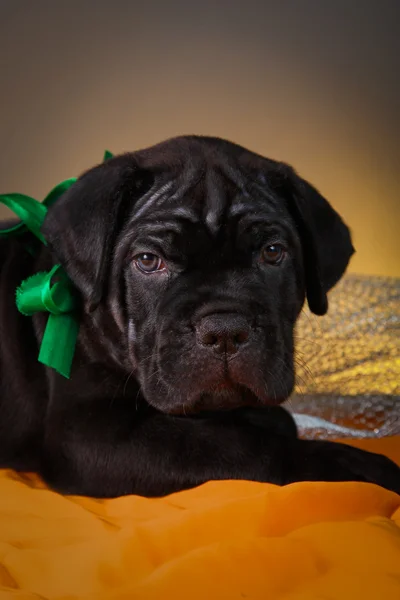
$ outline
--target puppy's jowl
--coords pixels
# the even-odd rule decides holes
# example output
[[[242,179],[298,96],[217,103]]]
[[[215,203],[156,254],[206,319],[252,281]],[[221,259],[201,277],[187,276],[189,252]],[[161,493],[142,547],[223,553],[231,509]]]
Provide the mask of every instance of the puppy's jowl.
[[[106,497],[125,494],[162,495],[215,479],[246,479],[283,484],[303,480],[366,480],[400,492],[400,469],[387,458],[335,443],[298,440],[292,418],[278,405],[290,396],[294,386],[293,329],[305,300],[316,315],[323,315],[328,309],[327,292],[343,275],[353,252],[349,230],[326,200],[287,165],[267,159],[221,139],[191,136],[172,139],[148,149],[115,157],[83,174],[51,207],[41,230],[49,245],[37,244],[29,234],[1,241],[0,331],[0,466],[37,471],[49,485],[61,492]],[[43,313],[30,318],[20,315],[15,305],[15,290],[23,279],[61,262],[79,296],[80,333],[69,380],[36,361],[47,317]]]

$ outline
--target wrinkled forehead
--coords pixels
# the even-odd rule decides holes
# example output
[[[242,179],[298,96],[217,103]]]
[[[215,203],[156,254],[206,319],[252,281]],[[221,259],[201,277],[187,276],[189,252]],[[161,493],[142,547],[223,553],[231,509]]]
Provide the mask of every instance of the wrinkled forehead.
[[[152,187],[135,205],[131,221],[137,231],[148,229],[150,225],[158,229],[178,224],[181,229],[201,225],[213,238],[234,225],[236,229],[244,229],[260,223],[286,222],[289,216],[284,201],[273,192],[265,178],[257,180],[248,176],[237,168],[216,166],[200,167],[193,166],[174,176],[169,173],[158,174]]]

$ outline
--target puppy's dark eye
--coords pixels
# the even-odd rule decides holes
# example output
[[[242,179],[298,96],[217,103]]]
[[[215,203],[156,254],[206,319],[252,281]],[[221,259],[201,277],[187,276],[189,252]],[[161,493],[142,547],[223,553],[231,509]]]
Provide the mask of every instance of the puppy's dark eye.
[[[283,259],[285,255],[286,251],[284,247],[280,244],[274,244],[266,246],[262,249],[261,256],[261,261],[268,264],[275,265],[279,264]]]
[[[133,261],[135,265],[138,269],[144,273],[148,274],[166,270],[166,266],[162,259],[156,255],[149,253],[143,253],[134,257]]]

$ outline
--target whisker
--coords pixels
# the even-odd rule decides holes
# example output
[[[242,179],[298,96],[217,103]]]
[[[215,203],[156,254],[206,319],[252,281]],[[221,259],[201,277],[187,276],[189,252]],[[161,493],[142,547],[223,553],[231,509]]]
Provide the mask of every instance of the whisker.
[[[129,382],[134,373],[131,371],[126,379],[125,384],[123,390],[122,396],[125,397],[126,389]]]

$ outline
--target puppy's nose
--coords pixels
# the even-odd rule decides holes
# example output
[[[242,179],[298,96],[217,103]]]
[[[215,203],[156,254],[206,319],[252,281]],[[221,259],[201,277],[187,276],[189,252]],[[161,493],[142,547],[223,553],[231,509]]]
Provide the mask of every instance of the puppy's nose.
[[[198,344],[208,348],[218,354],[224,354],[231,355],[236,353],[248,341],[250,333],[249,325],[244,317],[236,314],[216,313],[202,318],[196,329]]]

